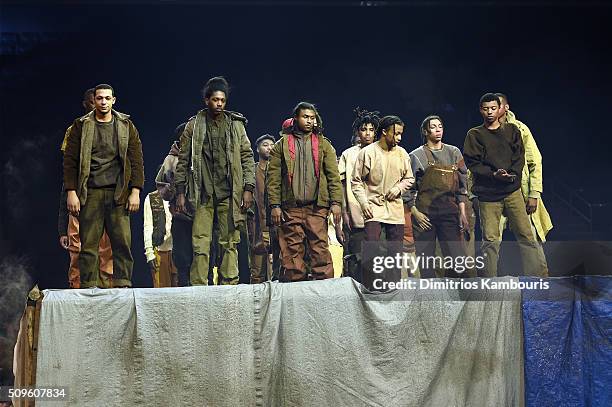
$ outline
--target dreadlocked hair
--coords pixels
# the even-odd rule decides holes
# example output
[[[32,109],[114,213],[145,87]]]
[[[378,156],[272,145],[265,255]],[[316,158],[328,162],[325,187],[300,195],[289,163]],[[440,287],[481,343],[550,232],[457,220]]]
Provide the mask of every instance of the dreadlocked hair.
[[[357,134],[357,131],[362,127],[367,124],[372,124],[375,130],[377,130],[380,122],[380,112],[376,111],[369,111],[365,109],[361,109],[360,107],[356,107],[353,111],[356,117],[352,125],[353,134]]]
[[[404,126],[404,124],[401,119],[397,116],[391,115],[387,116],[385,116],[380,120],[379,125],[377,128],[376,134],[378,138],[380,138],[382,134],[382,132],[392,126],[399,125]]]

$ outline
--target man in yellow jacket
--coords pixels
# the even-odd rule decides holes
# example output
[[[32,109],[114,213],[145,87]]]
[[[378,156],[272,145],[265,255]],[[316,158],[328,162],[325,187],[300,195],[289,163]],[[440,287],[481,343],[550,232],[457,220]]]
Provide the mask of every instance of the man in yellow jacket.
[[[526,209],[530,218],[532,230],[538,244],[538,250],[540,266],[545,273],[544,275],[548,275],[548,269],[546,260],[543,249],[543,244],[546,240],[546,235],[553,227],[550,217],[541,198],[541,194],[543,191],[543,185],[542,156],[534,139],[529,128],[525,124],[518,120],[510,108],[507,96],[501,93],[495,93],[501,102],[499,113],[500,117],[499,119],[502,123],[506,122],[514,124],[519,128],[525,150],[525,164],[523,169],[521,189],[523,196],[526,201]],[[502,216],[500,223],[500,230],[505,229],[506,218]]]

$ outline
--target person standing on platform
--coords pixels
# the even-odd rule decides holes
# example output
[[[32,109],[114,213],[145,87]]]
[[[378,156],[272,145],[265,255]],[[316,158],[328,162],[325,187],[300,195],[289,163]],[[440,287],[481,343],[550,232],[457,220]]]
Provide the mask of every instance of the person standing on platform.
[[[481,114],[483,118],[483,124],[468,131],[464,145],[464,159],[473,176],[473,185],[472,192],[478,199],[479,212],[482,235],[482,249],[485,266],[485,277],[497,277],[497,265],[501,240],[500,223],[502,214],[508,218],[517,239],[521,255],[524,275],[546,276],[545,271],[538,266],[538,254],[537,243],[533,235],[523,196],[520,190],[525,159],[525,152],[520,131],[516,126],[510,123],[500,123],[499,118],[500,100],[494,93],[487,93],[481,97],[479,104]]]
[[[353,137],[357,137],[358,143],[342,152],[338,167],[343,189],[343,217],[342,228],[345,235],[344,256],[346,264],[345,276],[349,276],[360,282],[362,281],[361,268],[361,246],[365,236],[365,225],[362,210],[353,192],[351,184],[351,178],[357,157],[360,151],[374,141],[376,134],[376,130],[380,122],[379,111],[371,112],[357,108],[355,112],[357,116],[352,125]]]
[[[60,199],[60,208],[58,218],[58,231],[60,238],[60,245],[69,252],[70,258],[70,263],[68,275],[69,288],[80,288],[80,273],[78,263],[78,259],[81,246],[79,235],[79,223],[78,219],[70,214],[67,209],[67,194],[62,183],[62,189]],[[112,250],[108,235],[105,230],[99,244],[98,250],[99,258],[99,276],[100,282],[103,288],[112,288],[112,282],[113,267],[112,260]],[[86,114],[94,110],[94,89],[90,88],[84,93],[82,104]],[[62,154],[64,153],[69,135],[72,129],[72,124],[66,131],[61,147]]]
[[[161,194],[157,190],[148,194],[144,201],[144,214],[143,231],[145,255],[151,274],[154,287],[174,287],[178,286],[178,281],[177,270],[172,259],[173,242],[171,232],[172,217],[168,202],[162,199]]]
[[[525,163],[522,174],[521,181],[521,191],[526,203],[526,210],[529,216],[531,224],[531,228],[538,245],[538,252],[539,266],[547,276],[548,268],[543,246],[546,241],[546,235],[553,227],[551,219],[542,199],[541,195],[543,191],[543,180],[542,157],[535,140],[528,126],[516,118],[515,114],[511,111],[507,95],[500,93],[496,93],[501,103],[499,112],[500,118],[500,123],[511,123],[518,127],[520,132],[525,150]],[[507,222],[507,218],[502,215],[502,220],[500,226],[503,231]]]
[[[465,255],[463,232],[469,228],[465,207],[467,199],[467,170],[463,157],[459,148],[442,142],[444,132],[442,119],[438,116],[433,115],[425,118],[421,125],[420,131],[426,142],[410,153],[411,165],[416,181],[404,195],[404,201],[415,220],[414,227],[417,255],[427,258],[435,257],[436,240],[439,241],[443,257],[449,256],[455,259]],[[425,264],[421,269],[421,278],[435,278],[433,268]],[[457,277],[461,274],[450,274],[446,276]]]
[[[334,273],[332,261],[328,246],[328,227],[327,218],[330,210],[334,218],[334,224],[338,225],[341,221],[342,188],[339,175],[336,153],[330,141],[322,135],[322,121],[314,105],[301,101],[294,109],[293,118],[284,128],[281,139],[276,142],[271,153],[266,182],[272,223],[278,228],[282,272],[279,280],[285,282],[333,278]],[[311,269],[309,274],[304,260],[305,252],[305,240],[308,245]]]
[[[194,256],[191,268],[190,279],[192,285],[207,285],[210,260],[210,248],[213,231],[213,223],[216,218],[219,229],[219,245],[222,252],[222,262],[218,270],[220,284],[237,284],[239,276],[237,247],[240,241],[240,227],[246,222],[246,210],[252,205],[255,183],[253,153],[245,130],[246,118],[241,114],[225,110],[230,87],[224,77],[214,77],[207,82],[203,91],[205,109],[199,111],[195,117],[189,120],[181,137],[180,150],[176,174],[177,200],[177,210],[185,213],[187,201],[195,210],[192,234]]]
[[[186,125],[186,122],[179,125],[174,132],[174,141],[167,156],[164,160],[155,180],[157,189],[164,201],[168,201],[170,210],[172,217],[171,232],[172,236],[172,260],[177,270],[178,286],[186,286],[190,285],[190,271],[193,255],[192,230],[194,210],[187,202],[185,212],[179,212],[176,207],[176,190],[175,177],[178,160],[179,150],[179,139]]]
[[[265,186],[266,176],[271,152],[276,138],[269,134],[264,134],[256,140],[256,144],[259,160],[255,165],[255,194],[254,215],[250,220],[251,226],[249,228],[251,243],[251,261],[250,266],[251,272],[250,283],[258,283],[266,281],[272,277],[272,266],[269,253],[270,249],[270,232],[267,225],[265,199]]]
[[[142,147],[137,129],[127,115],[113,109],[116,100],[113,88],[105,83],[95,87],[95,110],[75,120],[68,138],[64,158],[64,185],[67,192],[67,209],[74,216],[79,218],[80,227],[81,251],[79,257],[79,265],[82,288],[101,286],[98,276],[99,263],[98,252],[99,243],[105,228],[108,234],[113,251],[113,287],[132,287],[131,279],[133,264],[131,249],[130,213],[138,211],[140,207],[140,192],[144,184],[144,173]]]
[[[387,244],[386,256],[394,256],[402,251],[405,219],[402,195],[413,184],[414,179],[408,154],[399,144],[401,140],[404,128],[404,124],[398,116],[386,116],[381,119],[377,132],[379,140],[362,149],[358,154],[351,180],[352,191],[360,206],[365,221],[365,242],[379,242],[384,228]],[[363,279],[366,286],[371,287],[373,275],[372,263],[368,261],[364,265],[364,272]],[[400,277],[399,269],[393,269],[385,273],[385,281],[398,281]],[[382,248],[378,247],[376,255],[383,255]]]

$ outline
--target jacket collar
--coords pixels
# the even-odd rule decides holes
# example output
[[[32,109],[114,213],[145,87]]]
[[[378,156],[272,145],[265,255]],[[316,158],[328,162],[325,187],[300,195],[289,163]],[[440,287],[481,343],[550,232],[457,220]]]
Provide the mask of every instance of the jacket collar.
[[[511,111],[509,109],[506,113],[506,122],[509,123],[516,123],[517,121],[515,114]]]
[[[223,112],[224,114],[224,118],[228,119],[231,121],[237,120],[243,122],[245,126],[247,125],[248,121],[241,113],[233,111],[228,110],[224,110]],[[205,116],[207,115],[208,108],[204,108],[199,111],[199,113],[202,113],[204,117]]]
[[[112,112],[113,116],[122,121],[126,121],[129,119],[130,115],[119,112],[113,109]],[[87,120],[94,120],[95,110],[93,110],[78,119],[82,122],[84,122]]]

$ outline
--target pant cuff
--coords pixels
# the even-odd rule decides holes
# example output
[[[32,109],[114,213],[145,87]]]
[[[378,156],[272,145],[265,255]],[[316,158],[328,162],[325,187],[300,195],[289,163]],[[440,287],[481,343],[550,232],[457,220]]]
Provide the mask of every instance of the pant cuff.
[[[126,286],[128,287],[132,287],[132,283],[130,280],[124,279],[113,279],[113,287],[122,287]]]

